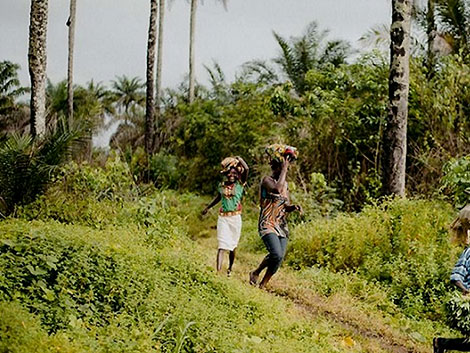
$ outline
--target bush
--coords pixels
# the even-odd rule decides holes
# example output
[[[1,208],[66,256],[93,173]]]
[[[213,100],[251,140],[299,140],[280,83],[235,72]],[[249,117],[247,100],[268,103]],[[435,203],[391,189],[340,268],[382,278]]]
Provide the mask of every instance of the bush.
[[[160,152],[151,156],[149,168],[150,179],[157,187],[161,188],[165,188],[176,189],[180,184],[182,179],[186,178],[185,171],[180,166],[180,162],[176,156],[169,154],[165,152]]]
[[[17,353],[29,352],[30,353],[55,353],[59,351],[68,353],[79,352],[87,352],[77,347],[68,339],[62,335],[49,335],[41,326],[40,321],[37,316],[30,313],[26,310],[17,302],[6,302],[0,301],[0,352]]]
[[[45,188],[51,180],[58,168],[68,158],[71,144],[78,139],[80,135],[80,131],[76,130],[72,131],[67,131],[63,126],[59,126],[54,132],[47,135],[42,139],[37,139],[33,141],[29,135],[22,136],[14,134],[5,142],[0,147],[0,215],[4,216],[10,214],[16,205],[26,204],[32,201],[45,190]]]
[[[470,156],[465,156],[458,159],[452,159],[444,165],[443,169],[444,175],[441,181],[441,191],[447,193],[458,209],[462,208],[469,203],[470,193]]]
[[[447,318],[450,326],[455,329],[461,332],[465,336],[470,336],[470,298],[463,296],[459,293],[455,293],[449,300],[446,305],[447,313]]]
[[[297,268],[315,266],[325,267],[335,272],[357,273],[363,278],[387,289],[390,297],[396,305],[409,315],[442,317],[442,299],[449,287],[448,277],[458,250],[451,247],[448,232],[448,226],[452,219],[453,212],[450,206],[442,202],[433,202],[421,200],[402,200],[398,199],[385,202],[379,206],[368,206],[358,215],[341,215],[329,220],[317,220],[300,224],[293,230],[287,260],[290,265]]]
[[[113,255],[102,252],[100,247],[87,244],[82,241],[71,242],[65,239],[60,232],[51,232],[46,229],[32,232],[24,226],[15,230],[15,235],[3,240],[0,250],[2,257],[0,264],[1,271],[4,275],[0,283],[0,300],[19,300],[31,311],[39,314],[44,324],[51,333],[65,328],[74,320],[86,321],[96,325],[106,325],[109,321],[109,317],[121,311],[125,305],[131,277]],[[143,291],[146,282],[142,281]]]

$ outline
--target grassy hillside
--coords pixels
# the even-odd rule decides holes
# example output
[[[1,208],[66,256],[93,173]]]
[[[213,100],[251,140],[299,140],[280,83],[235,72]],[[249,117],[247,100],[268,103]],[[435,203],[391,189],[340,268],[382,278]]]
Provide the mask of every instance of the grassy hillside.
[[[458,250],[450,245],[446,228],[453,212],[446,204],[423,201],[392,201],[355,215],[341,215],[333,219],[298,221],[293,228],[287,260],[266,292],[248,285],[247,274],[265,254],[256,232],[256,208],[248,205],[244,217],[244,230],[232,278],[215,275],[214,268],[216,247],[215,230],[216,213],[202,219],[199,213],[207,199],[188,194],[136,189],[118,166],[103,173],[81,167],[76,169],[57,181],[46,195],[33,204],[18,210],[15,217],[0,222],[0,347],[0,352],[324,352],[425,352],[430,350],[432,337],[437,334],[454,335],[444,324],[442,306],[445,299],[448,273]]]

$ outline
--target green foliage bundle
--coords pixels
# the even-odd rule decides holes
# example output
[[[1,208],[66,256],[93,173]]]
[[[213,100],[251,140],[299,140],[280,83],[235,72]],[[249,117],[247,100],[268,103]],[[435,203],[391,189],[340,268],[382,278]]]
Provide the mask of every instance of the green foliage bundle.
[[[450,326],[455,329],[461,332],[465,336],[470,336],[470,298],[462,295],[459,293],[455,293],[446,304],[447,314],[447,318]]]

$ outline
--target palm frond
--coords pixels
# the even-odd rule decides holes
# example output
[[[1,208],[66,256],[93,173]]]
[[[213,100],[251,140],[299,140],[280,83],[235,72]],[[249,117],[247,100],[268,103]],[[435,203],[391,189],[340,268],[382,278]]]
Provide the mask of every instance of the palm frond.
[[[272,32],[278,44],[281,49],[281,55],[276,58],[275,62],[279,64],[287,75],[289,77],[295,74],[297,65],[296,64],[296,60],[293,49],[288,42],[288,41],[275,32]]]
[[[241,73],[238,78],[240,80],[245,81],[250,81],[261,84],[273,84],[279,81],[279,78],[274,67],[270,66],[267,61],[261,60],[253,60],[243,64]]]
[[[390,26],[386,24],[380,24],[372,27],[364,34],[359,38],[359,43],[364,47],[371,47],[376,48],[382,50],[387,50],[390,46]]]

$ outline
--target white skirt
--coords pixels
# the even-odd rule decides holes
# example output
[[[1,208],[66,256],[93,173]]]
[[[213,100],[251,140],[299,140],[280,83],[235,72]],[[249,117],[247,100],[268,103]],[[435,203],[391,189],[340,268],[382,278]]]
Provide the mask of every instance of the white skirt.
[[[217,229],[218,249],[233,251],[238,245],[241,233],[242,223],[241,214],[237,215],[231,216],[218,216]]]

